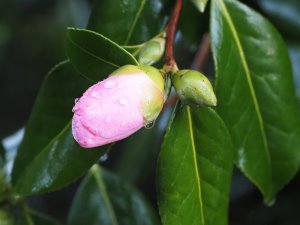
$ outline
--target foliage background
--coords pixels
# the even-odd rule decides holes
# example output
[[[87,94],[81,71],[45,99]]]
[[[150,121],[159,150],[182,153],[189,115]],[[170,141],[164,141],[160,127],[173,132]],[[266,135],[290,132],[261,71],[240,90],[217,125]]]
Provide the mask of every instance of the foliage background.
[[[58,62],[65,59],[64,42],[67,26],[71,26],[85,28],[90,13],[91,1],[79,0],[14,0],[14,1],[0,1],[0,98],[1,106],[0,115],[1,121],[0,138],[5,139],[4,144],[10,156],[18,143],[18,135],[11,139],[6,139],[24,126],[28,118],[37,93],[42,81],[49,70]],[[261,196],[257,189],[239,172],[235,170],[233,178],[230,207],[230,224],[251,224],[294,225],[299,224],[300,219],[297,211],[300,207],[300,193],[298,189],[300,182],[299,174],[279,194],[274,207],[267,207],[263,205]],[[159,133],[155,133],[151,130],[145,130],[135,135],[139,141],[134,149],[129,151],[130,143],[119,142],[108,156],[109,160],[104,160],[102,164],[120,175],[136,184],[141,191],[150,199],[154,207],[156,207],[154,174],[157,154],[161,140],[161,134],[166,127],[167,118],[171,113],[167,111],[161,118],[157,125]],[[297,0],[262,0],[258,1],[243,1],[271,20],[283,36],[288,46],[293,66],[298,96],[300,95],[300,4]],[[208,26],[202,25],[204,21],[208,21],[208,14],[201,15],[189,4],[182,13],[191,17],[183,16],[179,26],[183,35],[179,35],[177,42],[177,60],[182,68],[189,67],[195,51],[203,33],[208,30]],[[79,181],[68,188],[52,193],[30,198],[29,202],[32,207],[40,210],[62,221],[66,219],[67,212]],[[139,149],[145,146],[144,133],[151,133],[156,141],[157,148],[152,151],[142,150],[148,154],[140,154]],[[140,173],[126,170],[128,166],[123,162],[130,163],[135,162],[135,157],[139,157],[139,163],[149,162]],[[204,70],[209,74],[213,75],[213,64],[211,58]],[[183,26],[188,22],[184,20],[189,20],[189,26]]]

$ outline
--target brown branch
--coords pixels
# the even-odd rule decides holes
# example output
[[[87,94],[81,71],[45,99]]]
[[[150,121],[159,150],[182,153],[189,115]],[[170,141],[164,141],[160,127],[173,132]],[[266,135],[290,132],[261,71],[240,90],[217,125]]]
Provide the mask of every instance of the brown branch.
[[[208,32],[207,34],[206,32],[203,36],[196,53],[195,55],[192,63],[191,66],[192,69],[197,70],[203,71],[205,65],[210,54],[210,40]]]
[[[180,11],[181,13],[182,4],[182,0],[176,0],[176,3],[169,21],[167,28],[166,46],[165,57],[165,64],[167,68],[171,71],[176,67],[176,62],[174,56],[173,50],[177,24],[179,19]]]

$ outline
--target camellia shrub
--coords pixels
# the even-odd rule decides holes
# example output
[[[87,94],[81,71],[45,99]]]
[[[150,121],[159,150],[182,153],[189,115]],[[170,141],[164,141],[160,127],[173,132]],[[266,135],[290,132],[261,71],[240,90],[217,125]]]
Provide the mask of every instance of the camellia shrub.
[[[81,178],[67,217],[67,224],[89,225],[93,224],[106,225],[227,225],[231,185],[234,166],[262,193],[262,205],[274,206],[276,196],[297,174],[300,163],[300,116],[289,55],[285,42],[275,27],[267,18],[249,6],[237,0],[169,0],[96,0],[93,4],[88,24],[86,29],[70,27],[66,30],[65,49],[67,58],[53,67],[45,78],[25,129],[25,133],[17,152],[11,174],[6,170],[0,169],[0,224],[60,224],[56,220],[39,213],[27,204],[27,199],[32,196],[57,191],[70,185]],[[109,163],[111,154],[119,155],[120,167],[129,174],[147,179],[149,166],[155,166],[155,179],[157,207],[149,204],[149,199],[131,183],[132,179],[124,179],[102,165],[104,161]],[[190,59],[182,53],[182,39],[194,55]],[[4,167],[6,152],[1,148],[0,166]],[[214,64],[214,69],[204,70]],[[264,6],[268,1],[264,0],[260,5]],[[160,152],[155,151],[160,144]]]

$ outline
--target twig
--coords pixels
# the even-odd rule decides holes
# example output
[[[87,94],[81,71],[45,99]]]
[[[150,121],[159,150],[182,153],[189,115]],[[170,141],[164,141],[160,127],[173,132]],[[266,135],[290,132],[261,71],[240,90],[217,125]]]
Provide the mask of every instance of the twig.
[[[195,70],[203,70],[208,58],[210,54],[210,41],[208,33],[204,34],[198,48],[193,60],[193,61],[190,67]],[[170,107],[176,103],[178,99],[178,97],[177,95],[173,95],[168,99],[167,100],[164,105],[164,109]]]
[[[197,70],[203,71],[205,65],[210,54],[210,40],[208,32],[207,34],[206,32],[203,36],[196,53],[195,55],[192,63],[191,66],[192,69]]]
[[[175,68],[177,68],[176,62],[174,56],[173,50],[177,24],[179,19],[180,11],[181,13],[182,4],[182,0],[176,0],[176,3],[169,21],[167,28],[166,46],[165,57],[165,65],[167,68],[167,70],[171,71]]]

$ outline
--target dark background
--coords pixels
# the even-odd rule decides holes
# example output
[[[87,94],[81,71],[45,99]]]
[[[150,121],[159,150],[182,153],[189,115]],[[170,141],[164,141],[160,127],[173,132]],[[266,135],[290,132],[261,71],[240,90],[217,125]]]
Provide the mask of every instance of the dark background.
[[[60,61],[65,59],[64,42],[66,27],[71,26],[84,28],[87,23],[92,1],[82,0],[0,0],[0,116],[1,120],[0,127],[0,138],[3,139],[11,135],[23,127],[27,121],[36,96],[42,81],[49,70]],[[230,208],[230,225],[300,225],[300,219],[299,209],[300,205],[300,178],[299,173],[279,194],[275,204],[271,207],[265,206],[262,201],[262,197],[256,188],[239,172],[235,169],[233,179]],[[159,150],[158,146],[161,141],[161,135],[166,126],[167,117],[171,114],[167,111],[158,122],[159,134],[147,130],[137,133],[136,137],[140,140],[130,152],[133,153],[145,148],[144,135],[152,135],[156,144],[152,145],[151,155],[141,159],[140,163],[148,162],[141,174],[136,174],[131,171],[127,171],[122,162],[124,157],[136,163],[134,156],[125,155],[123,150],[128,148],[129,142],[121,142],[116,145],[103,165],[110,168],[126,179],[134,182],[156,207],[155,198],[155,159]],[[300,88],[300,0],[285,0],[262,0],[260,1],[244,1],[249,5],[257,10],[270,19],[283,35],[290,52],[296,81],[298,96]],[[196,29],[181,28],[183,34],[177,38],[177,52],[179,52],[177,59],[182,68],[190,66],[194,54],[203,34],[208,28],[208,13],[201,15],[188,5],[186,10],[191,10],[192,14],[196,19],[190,26],[195,26]],[[44,212],[64,222],[75,191],[80,181],[60,191],[30,198],[29,202],[32,207]],[[204,69],[209,74],[213,75],[213,66],[211,58]],[[199,38],[189,39],[188,32],[194,32]],[[11,148],[6,149],[10,151],[14,150],[14,143]]]

